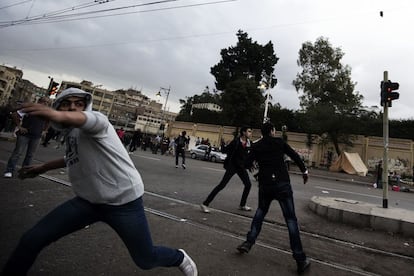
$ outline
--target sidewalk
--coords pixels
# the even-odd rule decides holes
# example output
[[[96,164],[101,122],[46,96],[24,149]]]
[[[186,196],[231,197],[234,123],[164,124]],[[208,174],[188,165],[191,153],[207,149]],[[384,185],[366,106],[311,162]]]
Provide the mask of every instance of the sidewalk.
[[[16,139],[13,134],[13,132],[0,132],[0,140],[13,141]]]

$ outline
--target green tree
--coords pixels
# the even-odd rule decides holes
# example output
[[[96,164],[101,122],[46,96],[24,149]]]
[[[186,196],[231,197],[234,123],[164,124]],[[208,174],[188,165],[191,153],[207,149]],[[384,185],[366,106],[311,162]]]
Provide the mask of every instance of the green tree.
[[[222,93],[223,121],[224,124],[240,126],[241,125],[248,125],[252,127],[259,127],[262,121],[261,112],[263,109],[260,105],[263,101],[263,97],[261,93],[257,88],[257,83],[250,79],[237,79],[239,80],[232,81],[228,83],[225,90],[227,92]]]
[[[238,41],[236,45],[225,49],[221,49],[221,59],[218,64],[212,66],[210,72],[215,78],[215,84],[217,89],[221,91],[221,105],[223,109],[224,120],[232,125],[253,124],[252,126],[258,126],[261,122],[261,115],[264,108],[264,95],[257,87],[262,78],[262,72],[266,73],[270,78],[275,79],[273,74],[274,68],[278,60],[274,52],[272,41],[263,46],[249,38],[247,33],[239,30],[237,34]],[[273,81],[273,85],[277,82]]]
[[[320,135],[326,133],[334,145],[338,156],[341,152],[338,143],[352,144],[352,127],[345,122],[351,122],[350,118],[358,115],[361,109],[362,95],[354,91],[355,85],[351,79],[351,68],[347,65],[342,65],[341,60],[344,54],[340,48],[333,48],[327,39],[319,37],[313,45],[311,42],[305,42],[299,52],[298,66],[302,67],[302,72],[298,73],[296,79],[292,82],[297,91],[304,91],[300,98],[300,106],[305,110],[309,124],[312,128],[312,131]]]

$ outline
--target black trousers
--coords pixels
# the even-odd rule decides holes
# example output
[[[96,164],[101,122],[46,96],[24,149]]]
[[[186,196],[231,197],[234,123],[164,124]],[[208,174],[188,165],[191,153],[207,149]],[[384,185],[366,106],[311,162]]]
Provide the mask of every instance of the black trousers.
[[[241,168],[237,168],[233,166],[229,166],[220,182],[211,192],[203,203],[204,205],[208,206],[219,192],[224,189],[232,177],[236,174],[239,176],[242,181],[244,185],[244,187],[240,203],[240,206],[245,206],[247,201],[247,198],[249,194],[251,188],[251,184],[249,176],[246,169]]]

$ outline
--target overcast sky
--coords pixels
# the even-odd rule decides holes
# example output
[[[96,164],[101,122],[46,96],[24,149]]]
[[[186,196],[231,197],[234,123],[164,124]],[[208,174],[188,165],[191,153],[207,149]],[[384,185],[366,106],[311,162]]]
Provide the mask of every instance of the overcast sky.
[[[220,50],[235,45],[237,41],[236,33],[240,29],[246,32],[253,40],[263,45],[270,41],[274,44],[275,53],[280,58],[274,69],[279,84],[271,91],[274,103],[279,102],[283,108],[299,109],[299,96],[292,83],[301,68],[297,66],[298,52],[304,42],[309,41],[313,43],[321,36],[328,39],[333,47],[340,47],[345,54],[342,63],[352,67],[352,80],[357,83],[355,90],[364,95],[364,106],[379,106],[380,84],[384,71],[388,71],[390,80],[400,82],[400,100],[394,101],[388,115],[393,119],[414,119],[414,112],[411,107],[414,102],[414,84],[412,68],[414,64],[414,38],[412,34],[414,1],[408,0],[381,1],[361,0],[336,1],[332,0],[239,0],[233,1],[211,0],[180,0],[157,4],[151,1],[117,0],[82,8],[96,1],[42,0],[33,1],[15,0],[1,0],[0,8],[0,63],[23,70],[23,77],[40,86],[47,87],[50,75],[57,81],[75,81],[88,80],[109,90],[135,88],[153,99],[160,87],[171,88],[167,109],[178,113],[180,99],[202,93],[206,85],[214,89],[214,80],[209,69],[220,61]],[[6,27],[8,22],[39,17],[50,20],[51,16],[90,12],[105,9],[113,9],[104,13],[87,13],[81,18],[71,16],[45,23],[34,20]],[[73,7],[71,13],[64,10]]]

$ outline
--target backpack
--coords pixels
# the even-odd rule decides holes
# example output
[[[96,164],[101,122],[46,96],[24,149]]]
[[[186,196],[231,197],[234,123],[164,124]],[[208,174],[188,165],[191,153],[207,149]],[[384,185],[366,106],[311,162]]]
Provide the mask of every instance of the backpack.
[[[182,148],[183,147],[185,146],[185,141],[186,141],[185,137],[181,136],[180,135],[177,139],[177,146]]]

